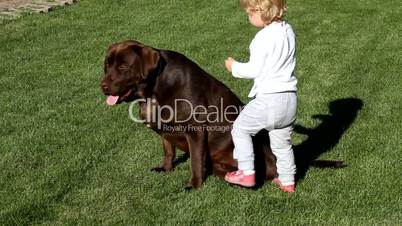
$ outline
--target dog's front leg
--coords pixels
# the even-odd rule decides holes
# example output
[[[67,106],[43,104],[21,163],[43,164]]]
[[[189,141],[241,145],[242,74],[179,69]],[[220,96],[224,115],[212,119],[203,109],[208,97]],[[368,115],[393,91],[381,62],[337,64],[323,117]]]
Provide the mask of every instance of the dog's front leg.
[[[171,171],[173,168],[173,163],[175,156],[176,152],[174,144],[173,144],[164,138],[162,136],[162,139],[164,154],[163,160],[161,164],[159,166],[152,168],[152,171],[161,172]]]
[[[186,138],[189,145],[190,153],[191,165],[191,169],[192,175],[191,179],[185,188],[188,190],[201,187],[202,184],[205,178],[205,172],[206,170],[205,165],[207,149],[207,142],[206,133],[202,131],[198,131],[200,132],[189,134],[186,137]]]

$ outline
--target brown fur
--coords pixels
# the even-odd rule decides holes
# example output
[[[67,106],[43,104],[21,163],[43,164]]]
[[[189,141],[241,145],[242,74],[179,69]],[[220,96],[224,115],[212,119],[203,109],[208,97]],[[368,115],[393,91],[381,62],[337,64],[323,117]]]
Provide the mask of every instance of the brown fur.
[[[220,106],[222,101],[224,108],[230,105],[237,106],[244,105],[239,99],[229,88],[202,69],[192,61],[181,54],[173,51],[155,49],[134,41],[125,41],[111,46],[108,50],[105,62],[105,76],[100,85],[105,95],[111,95],[120,96],[119,102],[128,102],[143,98],[150,98],[156,106],[173,106],[176,99],[186,99],[195,106]],[[146,124],[162,137],[164,157],[160,166],[154,168],[155,171],[170,171],[174,168],[175,153],[176,147],[190,155],[192,176],[187,188],[199,188],[209,172],[222,178],[226,173],[237,169],[237,164],[233,157],[233,143],[230,130],[224,132],[218,131],[167,131],[158,127],[157,123],[147,120]],[[269,140],[267,131],[262,131],[253,138],[255,152],[257,179],[257,183],[262,184],[265,179],[272,179],[277,176],[274,156],[269,146]],[[228,118],[218,122],[207,122],[199,123],[193,118],[183,123],[172,121],[161,124],[172,126],[231,126],[237,115],[228,115]],[[177,116],[183,118],[192,113],[185,103],[177,106]],[[147,118],[147,103],[140,103],[140,114],[143,119]],[[206,118],[201,115],[198,121]]]

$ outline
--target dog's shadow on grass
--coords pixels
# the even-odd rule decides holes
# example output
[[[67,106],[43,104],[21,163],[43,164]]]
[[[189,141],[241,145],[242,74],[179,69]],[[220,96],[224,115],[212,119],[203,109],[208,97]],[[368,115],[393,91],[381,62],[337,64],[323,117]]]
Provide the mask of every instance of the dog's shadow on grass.
[[[306,128],[300,125],[295,125],[294,131],[300,134],[304,134],[308,136],[301,144],[294,146],[295,159],[297,167],[296,181],[298,181],[303,179],[311,166],[322,168],[341,168],[346,166],[342,161],[338,161],[316,160],[320,155],[330,150],[337,145],[345,131],[346,131],[355,120],[359,111],[363,106],[363,100],[356,98],[347,98],[335,100],[329,103],[329,114],[325,115],[313,115],[312,118],[320,120],[321,122],[316,128]]]

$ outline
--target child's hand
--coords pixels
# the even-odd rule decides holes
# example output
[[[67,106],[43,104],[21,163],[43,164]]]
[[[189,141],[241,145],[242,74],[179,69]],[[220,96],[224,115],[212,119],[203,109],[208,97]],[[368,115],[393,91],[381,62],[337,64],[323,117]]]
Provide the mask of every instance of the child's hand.
[[[234,61],[235,60],[231,57],[228,57],[225,61],[225,65],[226,69],[230,72],[232,72],[232,65]]]

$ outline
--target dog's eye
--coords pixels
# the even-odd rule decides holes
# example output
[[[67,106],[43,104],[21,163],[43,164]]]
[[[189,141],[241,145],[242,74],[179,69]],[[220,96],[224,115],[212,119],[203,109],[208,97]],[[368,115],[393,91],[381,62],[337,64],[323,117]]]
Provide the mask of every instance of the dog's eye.
[[[123,64],[121,65],[119,65],[118,69],[122,71],[128,70],[129,67],[127,65]]]
[[[108,57],[105,61],[106,66],[107,65],[109,65],[113,64],[112,58]]]

